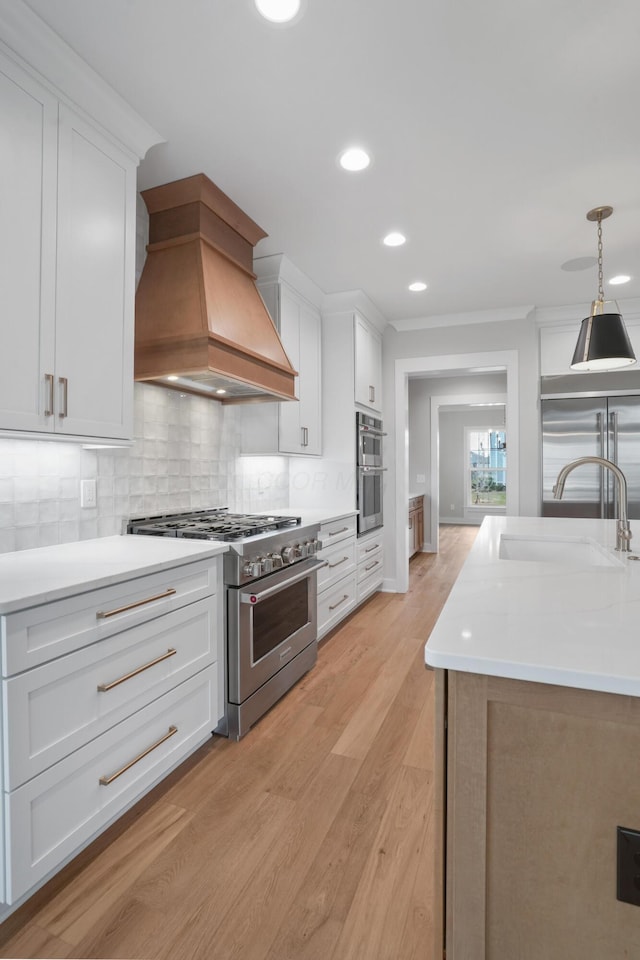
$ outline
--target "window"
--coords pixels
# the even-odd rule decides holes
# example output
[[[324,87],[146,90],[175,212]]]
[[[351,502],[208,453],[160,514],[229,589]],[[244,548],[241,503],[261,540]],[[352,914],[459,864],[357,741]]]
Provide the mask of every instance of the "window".
[[[504,429],[499,427],[486,427],[481,428],[467,428],[466,436],[468,463],[467,490],[467,505],[472,507],[501,508],[506,507],[506,434]]]

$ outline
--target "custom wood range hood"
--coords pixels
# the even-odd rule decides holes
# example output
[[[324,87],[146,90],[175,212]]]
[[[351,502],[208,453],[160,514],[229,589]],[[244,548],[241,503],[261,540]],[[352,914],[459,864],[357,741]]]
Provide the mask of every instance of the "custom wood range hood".
[[[199,394],[224,403],[295,400],[295,371],[291,365],[273,322],[256,287],[253,269],[253,246],[267,234],[202,173],[141,192],[150,216],[147,257],[136,295],[135,356],[134,376],[137,381],[147,381],[184,392]]]

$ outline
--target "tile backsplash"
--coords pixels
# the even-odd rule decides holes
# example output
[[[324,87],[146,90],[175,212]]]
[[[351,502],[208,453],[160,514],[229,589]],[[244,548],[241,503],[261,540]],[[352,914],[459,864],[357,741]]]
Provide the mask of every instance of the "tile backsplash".
[[[227,506],[233,510],[252,512],[289,506],[289,472],[287,458],[242,457],[240,453],[238,408],[150,385],[135,384],[134,444],[125,448],[88,448],[76,443],[48,440],[19,440],[0,438],[0,553],[122,533],[124,522],[130,517],[192,509]],[[97,480],[97,507],[81,508],[80,491],[82,479]]]

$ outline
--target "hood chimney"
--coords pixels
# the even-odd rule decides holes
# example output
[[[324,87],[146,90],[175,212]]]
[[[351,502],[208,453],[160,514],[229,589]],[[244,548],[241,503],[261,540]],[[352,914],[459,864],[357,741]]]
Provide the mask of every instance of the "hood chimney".
[[[291,366],[275,326],[256,287],[253,269],[253,246],[267,235],[202,173],[141,192],[150,216],[147,258],[136,292],[135,379],[205,396],[226,403],[295,400],[295,371]]]

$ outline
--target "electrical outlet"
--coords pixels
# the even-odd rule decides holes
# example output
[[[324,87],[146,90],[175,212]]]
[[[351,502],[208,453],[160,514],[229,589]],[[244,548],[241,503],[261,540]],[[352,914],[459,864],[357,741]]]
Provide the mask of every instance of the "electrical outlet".
[[[417,474],[416,477],[416,483],[420,484],[424,484],[425,482],[425,475],[423,474]]]
[[[95,508],[97,504],[97,483],[96,479],[86,479],[81,481],[81,508]]]
[[[640,832],[626,828],[617,827],[617,900],[640,906]]]
[[[455,509],[455,504],[451,503],[453,504],[450,504],[450,509],[452,513]]]

